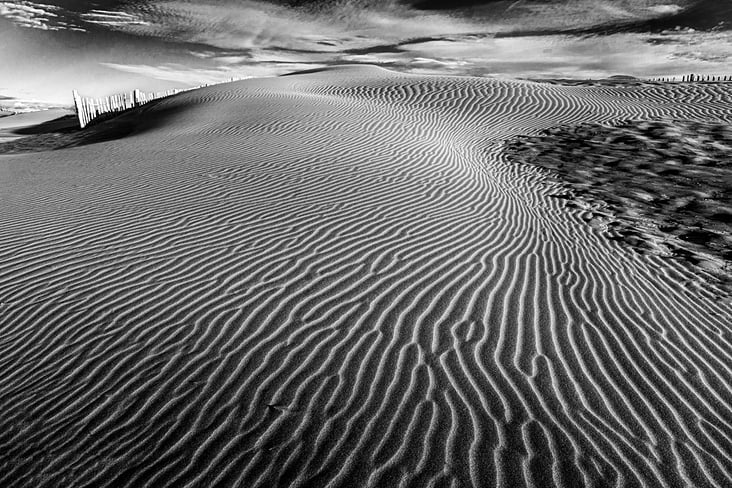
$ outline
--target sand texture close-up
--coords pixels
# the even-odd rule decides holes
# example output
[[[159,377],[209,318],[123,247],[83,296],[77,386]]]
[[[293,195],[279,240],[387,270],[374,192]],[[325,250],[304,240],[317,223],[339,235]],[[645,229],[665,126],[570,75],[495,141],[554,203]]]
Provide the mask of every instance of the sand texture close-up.
[[[594,225],[603,226],[609,230],[609,237],[625,242],[642,252],[651,252],[673,259],[680,259],[714,274],[719,285],[732,291],[732,125],[727,123],[671,120],[629,121],[612,125],[588,124],[548,129],[538,136],[517,138],[508,143],[509,153],[514,160],[537,165],[553,172],[558,181],[566,183],[568,191],[555,195],[568,201],[566,205],[584,209],[584,218]]]
[[[642,253],[588,222],[583,207],[566,205],[566,186],[545,168],[512,156],[506,141],[556,127],[667,119],[723,125],[732,123],[732,84],[630,84],[577,86],[497,79],[402,74],[371,66],[344,66],[285,77],[254,79],[208,87],[165,98],[89,128],[97,137],[59,150],[0,153],[0,487],[15,487],[720,487],[732,487],[732,300],[711,271],[654,252]]]

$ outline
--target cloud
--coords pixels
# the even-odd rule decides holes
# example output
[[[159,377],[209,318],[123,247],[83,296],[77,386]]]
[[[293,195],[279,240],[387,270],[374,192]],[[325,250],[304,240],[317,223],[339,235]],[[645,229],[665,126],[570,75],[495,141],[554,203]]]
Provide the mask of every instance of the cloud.
[[[138,25],[147,25],[148,23],[134,14],[123,12],[100,10],[95,9],[81,15],[80,18],[86,22],[111,27],[118,27]]]
[[[93,10],[81,15],[84,20],[135,35],[196,44],[227,50],[287,49],[300,52],[341,54],[345,51],[398,43],[417,38],[475,34],[482,35],[519,30],[550,30],[650,18],[680,7],[662,0],[579,0],[555,2],[541,1],[514,2],[509,10],[505,2],[481,4],[464,11],[426,11],[413,8],[409,0],[341,0],[319,3],[306,1],[301,8],[291,8],[284,0],[280,3],[258,0],[144,0],[125,4],[124,13],[107,10]],[[676,0],[680,5],[691,0]]]
[[[59,103],[49,102],[33,99],[22,99],[8,98],[0,100],[0,112],[20,113],[31,112],[35,112],[41,110],[46,110],[54,108],[70,108]]]
[[[0,1],[0,16],[5,18],[22,27],[54,31],[67,29],[71,30],[84,31],[79,26],[69,21],[63,9],[57,6],[25,1]]]
[[[141,64],[128,64],[106,63],[99,63],[109,68],[150,78],[194,86],[209,83],[214,83],[224,81],[233,77],[240,78],[239,74],[232,70],[224,68],[218,69],[195,69],[177,64],[169,64],[157,66]]]
[[[726,72],[732,50],[732,35],[724,32],[706,34],[682,33],[659,36],[635,34],[619,34],[601,37],[554,36],[495,38],[488,36],[477,38],[466,36],[403,44],[400,51],[391,53],[373,53],[367,56],[352,56],[349,60],[383,64],[407,71],[431,69],[435,73],[451,74],[501,75],[536,78],[553,77],[601,78],[614,74],[629,74],[642,77],[673,76],[691,72],[720,75]]]
[[[661,5],[657,5],[649,7],[648,6],[648,10],[656,14],[663,15],[671,14],[675,14],[684,9],[681,6],[672,4],[663,4]]]
[[[29,2],[24,1],[20,2],[0,2],[0,15],[10,20],[16,24],[25,27],[47,30],[54,29],[49,24],[50,20],[58,15],[52,11],[57,9],[57,7]]]
[[[386,42],[391,42],[407,38],[440,35],[490,29],[484,21],[479,24],[468,19],[455,17],[446,14],[417,11],[396,2],[386,2],[377,8],[359,8],[346,1],[333,3],[331,7],[317,11],[294,8],[265,1],[245,0],[165,0],[154,2],[127,4],[125,13],[112,17],[110,11],[91,11],[82,15],[83,19],[134,35],[154,37],[176,42],[196,43],[226,50],[261,49],[287,49],[312,52],[335,52]]]

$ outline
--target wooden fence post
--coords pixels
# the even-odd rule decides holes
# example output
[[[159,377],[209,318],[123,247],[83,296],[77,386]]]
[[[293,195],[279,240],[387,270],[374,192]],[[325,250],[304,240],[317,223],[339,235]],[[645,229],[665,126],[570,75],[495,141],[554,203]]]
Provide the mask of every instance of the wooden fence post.
[[[72,90],[72,94],[73,96],[75,109],[79,122],[80,128],[84,127],[82,110],[81,105],[81,101],[78,93],[76,90]]]

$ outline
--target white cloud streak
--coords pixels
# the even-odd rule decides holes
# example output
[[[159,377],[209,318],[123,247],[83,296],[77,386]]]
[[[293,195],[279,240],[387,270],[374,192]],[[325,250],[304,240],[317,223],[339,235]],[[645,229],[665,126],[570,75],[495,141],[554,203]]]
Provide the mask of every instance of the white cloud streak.
[[[670,4],[663,4],[661,5],[657,5],[649,7],[648,6],[648,10],[656,14],[664,15],[669,14],[675,14],[681,11],[682,7],[678,5]]]
[[[138,64],[99,63],[104,66],[116,70],[143,76],[154,79],[168,81],[195,86],[205,83],[213,83],[227,80],[233,77],[242,77],[237,73],[228,69],[195,69],[176,64],[169,64],[157,66]]]
[[[148,25],[149,23],[143,20],[133,13],[99,10],[95,9],[81,15],[81,19],[86,22],[111,27],[119,27],[139,25]]]
[[[84,31],[79,26],[69,21],[62,8],[56,6],[26,1],[0,1],[0,17],[4,17],[19,26],[29,28],[54,31],[63,30],[67,30]]]

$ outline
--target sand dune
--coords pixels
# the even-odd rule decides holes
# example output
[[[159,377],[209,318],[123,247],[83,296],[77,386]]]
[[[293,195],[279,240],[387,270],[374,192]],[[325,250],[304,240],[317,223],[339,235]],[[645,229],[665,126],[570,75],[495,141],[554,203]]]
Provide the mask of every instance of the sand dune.
[[[730,298],[679,262],[634,252],[607,238],[552,195],[559,189],[541,169],[511,162],[501,148],[506,138],[564,124],[658,117],[732,121],[732,88],[724,85],[568,86],[484,79],[410,76],[372,67],[341,67],[308,74],[219,85],[178,95],[139,110],[140,129],[122,139],[60,150],[22,155],[0,155],[0,443],[0,486],[191,487],[591,486],[722,487],[732,484],[732,306]]]
[[[13,114],[0,111],[0,145],[27,136],[32,127],[41,127],[41,130],[65,130],[68,126],[66,117],[73,113],[68,110],[62,109],[51,109],[42,111]]]

